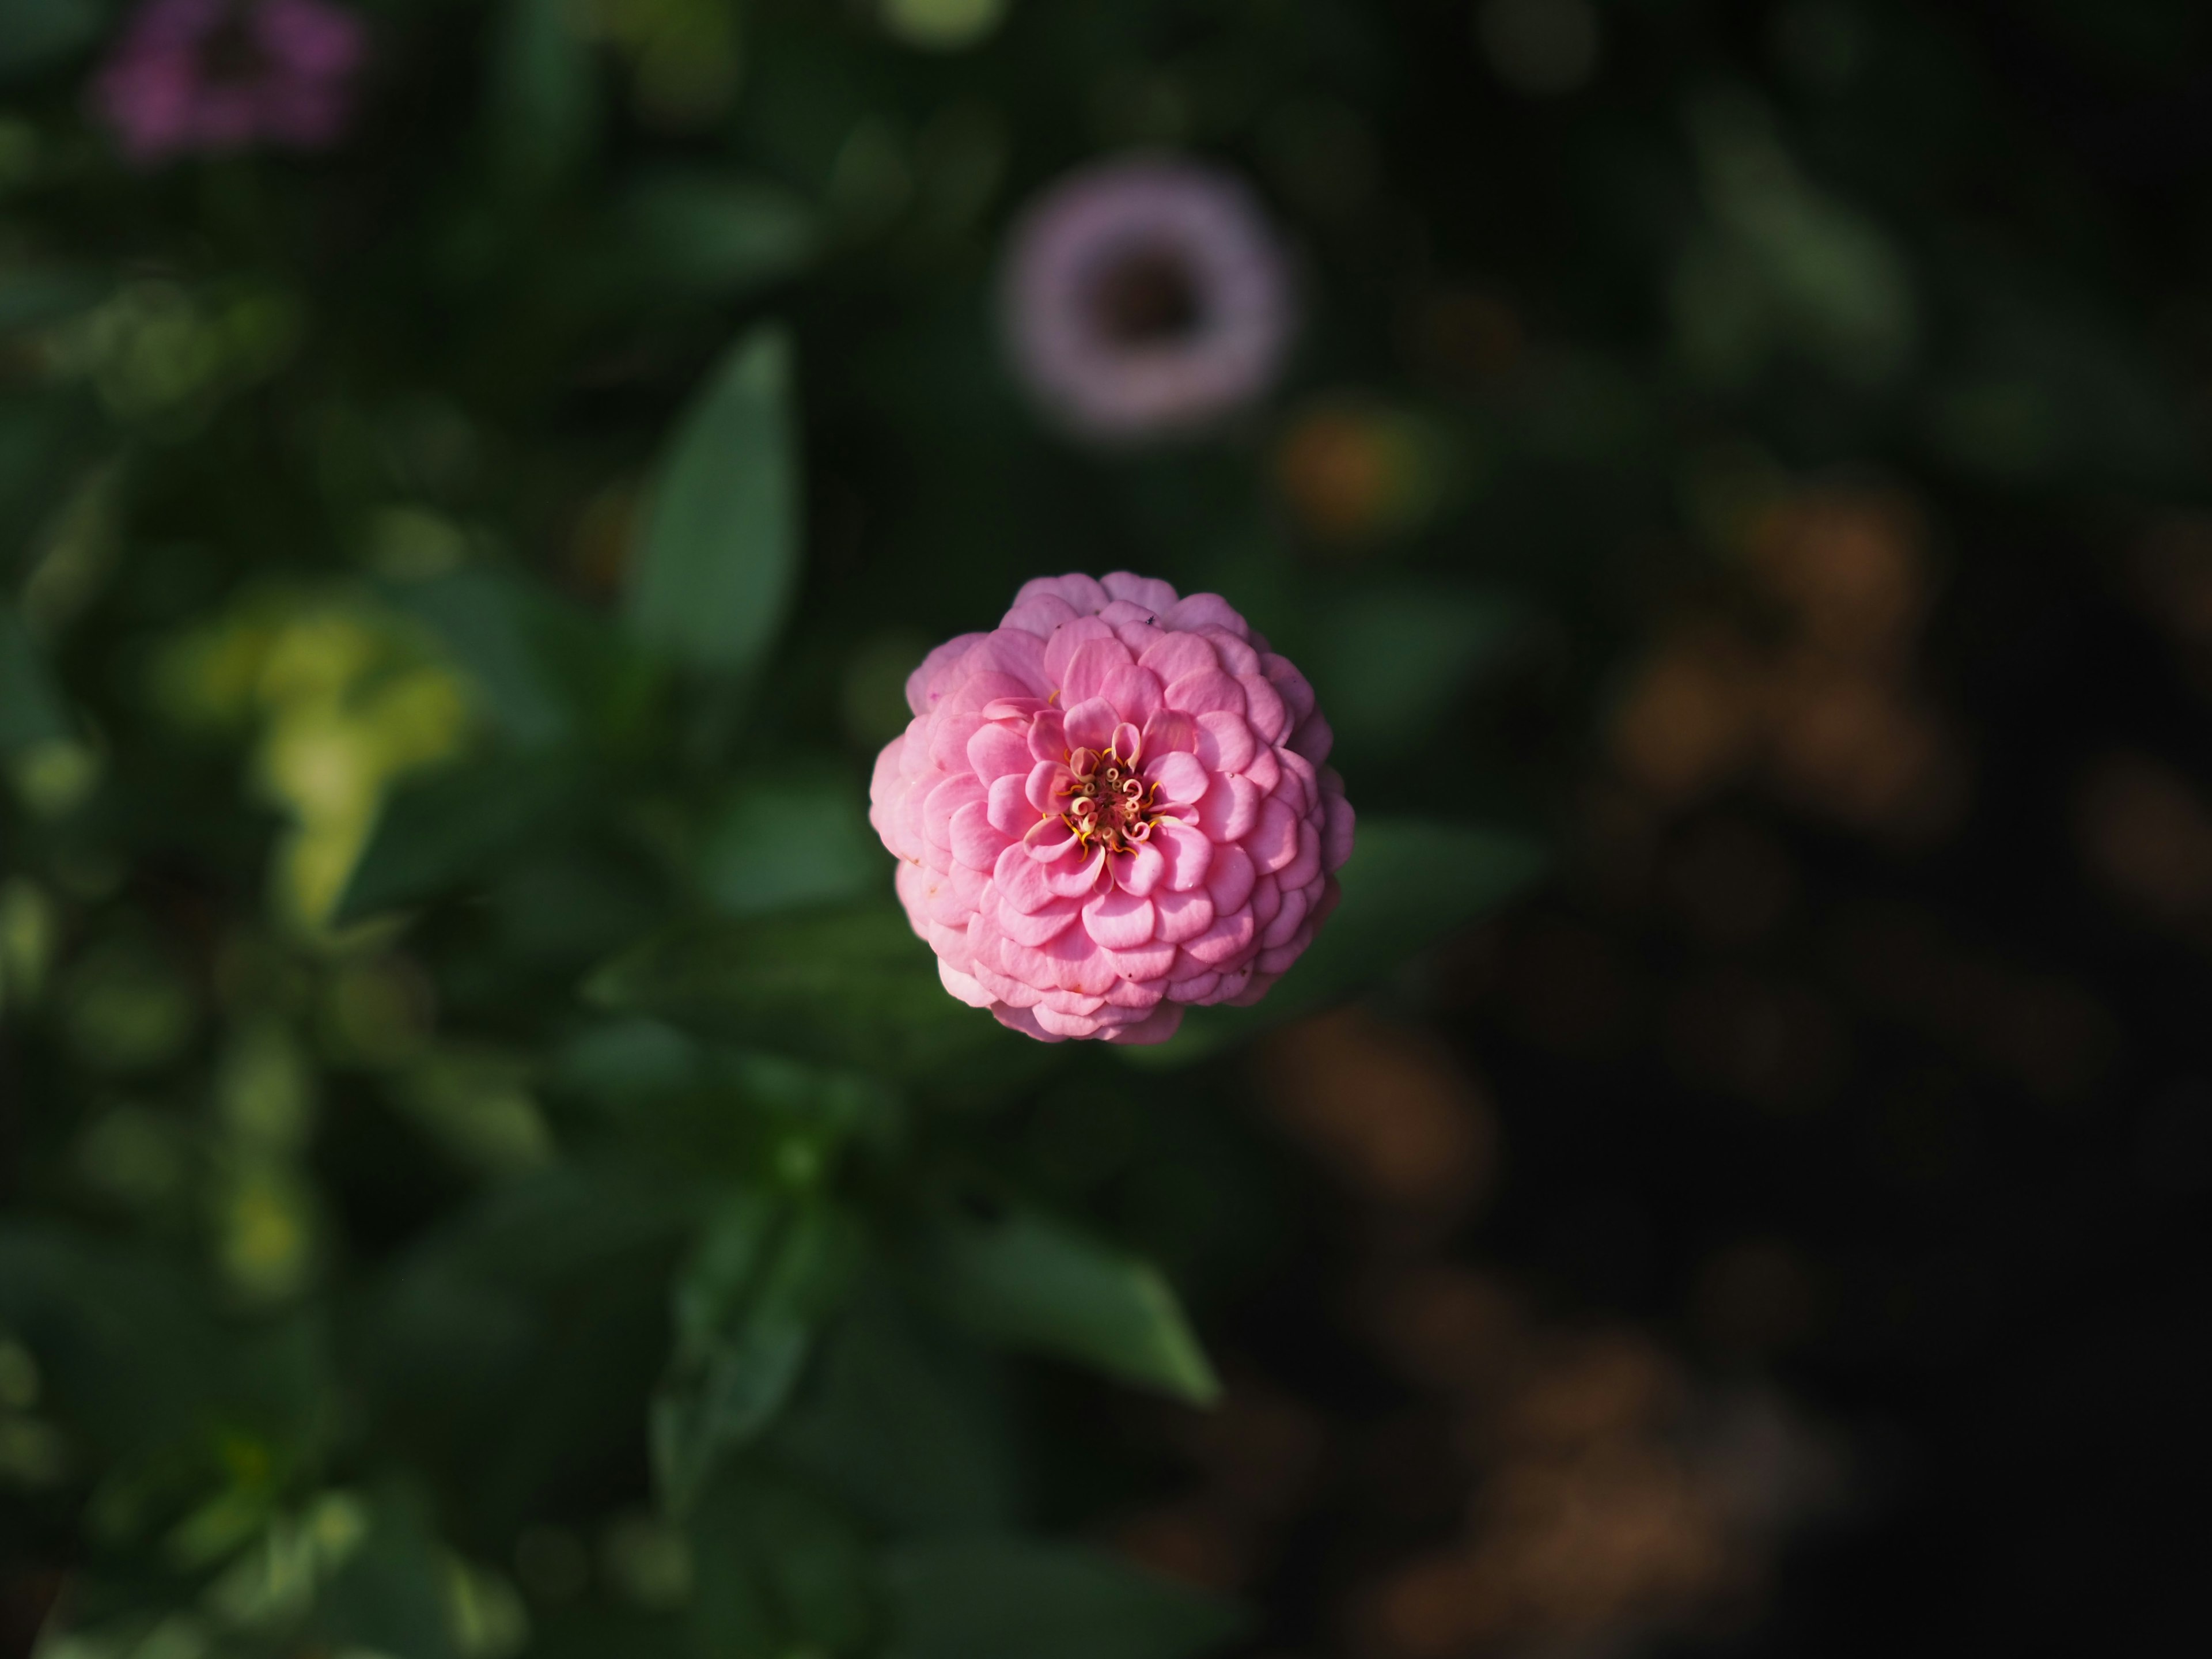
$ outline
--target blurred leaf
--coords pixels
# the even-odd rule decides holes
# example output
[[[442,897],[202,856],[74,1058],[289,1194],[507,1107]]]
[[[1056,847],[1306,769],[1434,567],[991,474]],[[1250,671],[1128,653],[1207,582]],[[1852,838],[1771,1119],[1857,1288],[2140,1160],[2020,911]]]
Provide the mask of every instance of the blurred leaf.
[[[504,734],[523,748],[549,745],[570,735],[575,725],[574,701],[554,672],[553,635],[560,630],[559,602],[512,574],[471,565],[423,580],[392,584],[386,590],[395,605],[430,628],[479,690],[488,712]]]
[[[447,1615],[447,1564],[422,1506],[409,1495],[387,1491],[369,1506],[366,1536],[331,1577],[318,1599],[314,1624],[332,1650],[364,1650],[412,1659],[458,1659]]]
[[[1082,1363],[1118,1378],[1202,1405],[1218,1398],[1220,1385],[1173,1291],[1158,1268],[1041,1215],[1020,1211],[989,1220],[949,1207],[932,1220],[919,1261],[928,1285],[949,1314],[1000,1341]]]
[[[823,1498],[759,1469],[743,1469],[714,1482],[702,1498],[690,1526],[696,1583],[690,1618],[700,1659],[787,1659],[793,1655],[851,1653],[865,1642],[872,1618],[868,1554],[853,1528]]]
[[[724,677],[739,676],[758,666],[779,633],[795,590],[799,552],[797,438],[791,415],[792,347],[783,329],[770,325],[751,334],[728,354],[679,426],[660,465],[641,542],[631,565],[627,616],[636,635],[684,666]]]
[[[33,1352],[65,1423],[106,1456],[117,1459],[173,1450],[191,1437],[222,1389],[220,1334],[173,1265],[46,1225],[12,1223],[0,1226],[0,1322]]]
[[[105,275],[88,269],[46,267],[0,271],[0,334],[43,326],[77,314],[99,302],[112,289],[112,283]],[[0,31],[5,31],[4,0],[0,0]]]
[[[767,180],[701,170],[664,169],[636,183],[617,204],[602,279],[608,286],[656,295],[724,300],[750,294],[798,273],[813,258],[817,232],[805,199]]]
[[[444,769],[404,784],[386,800],[371,838],[333,914],[341,924],[377,911],[429,898],[484,876],[520,847],[556,833],[579,804],[584,777],[565,759],[539,756],[496,756]]]
[[[911,1073],[961,1061],[1002,1042],[1023,1042],[983,1014],[957,1001],[944,990],[931,953],[896,909],[870,905],[687,926],[648,942],[602,969],[586,987],[586,998],[602,1008],[652,1014],[737,1045],[854,1067]]]
[[[50,68],[93,42],[106,21],[107,7],[97,0],[0,0],[0,78],[27,75]]]
[[[1422,743],[1484,666],[1493,661],[1526,622],[1522,608],[1511,600],[1443,588],[1407,586],[1361,593],[1334,612],[1320,676],[1329,688],[1328,716],[1341,744],[1372,755],[1401,754]]]
[[[579,25],[586,12],[572,0],[506,0],[495,26],[489,103],[494,167],[508,191],[525,198],[542,195],[577,168],[596,143],[601,116],[598,71],[591,43]]]
[[[724,915],[741,916],[858,897],[880,883],[883,866],[882,847],[868,829],[860,795],[844,779],[796,780],[749,781],[736,791],[710,830],[701,859],[701,881],[711,905]]]
[[[0,392],[0,574],[8,572],[32,537],[42,528],[84,475],[89,436],[97,429],[97,418],[85,397],[73,392]]]
[[[831,1492],[871,1525],[898,1537],[1004,1531],[1017,1520],[1017,1475],[998,1361],[939,1322],[926,1322],[884,1283],[868,1288],[825,1333],[812,1386],[777,1425],[763,1449],[775,1462]]]
[[[10,608],[0,605],[0,754],[69,735],[65,709],[32,640]]]
[[[1340,873],[1342,902],[1320,929],[1311,948],[1261,1003],[1250,1007],[1193,1007],[1175,1039],[1153,1048],[1122,1048],[1122,1057],[1139,1066],[1169,1066],[1200,1059],[1243,1037],[1340,1001],[1387,975],[1409,957],[1494,911],[1531,884],[1545,870],[1547,857],[1535,842],[1515,835],[1418,819],[1367,817],[1358,823],[1354,854]]]
[[[657,1480],[670,1506],[680,1512],[690,1506],[724,1455],[762,1432],[780,1409],[794,1385],[817,1325],[848,1285],[861,1245],[854,1224],[844,1212],[818,1200],[748,1190],[734,1195],[714,1218],[677,1279],[674,1295],[675,1346],[668,1375],[652,1407],[652,1437]]]
[[[894,1630],[889,1659],[1187,1659],[1219,1646],[1237,1636],[1246,1622],[1237,1607],[1092,1550],[1025,1540],[976,1540],[912,1545],[893,1553],[887,1571]]]

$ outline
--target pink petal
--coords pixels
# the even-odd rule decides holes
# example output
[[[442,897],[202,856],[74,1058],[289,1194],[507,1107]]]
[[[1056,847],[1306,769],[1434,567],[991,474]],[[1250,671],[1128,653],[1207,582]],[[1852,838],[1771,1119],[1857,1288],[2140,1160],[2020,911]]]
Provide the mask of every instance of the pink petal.
[[[952,816],[950,826],[951,851],[961,863],[979,872],[994,871],[998,857],[1009,843],[1006,835],[990,825],[984,803],[969,802]]]
[[[1264,741],[1280,742],[1290,732],[1289,714],[1273,684],[1263,676],[1249,674],[1237,676],[1239,684],[1245,693],[1249,721]]]
[[[1258,747],[1254,734],[1240,714],[1222,711],[1213,711],[1196,715],[1198,734],[1194,752],[1212,770],[1218,772],[1243,772],[1248,769]]]
[[[1243,638],[1225,630],[1208,629],[1204,634],[1216,652],[1224,670],[1234,677],[1258,673],[1261,669],[1261,660],[1258,653]]]
[[[1102,1040],[1116,1044],[1139,1046],[1156,1044],[1166,1042],[1175,1035],[1182,1022],[1184,1011],[1181,1006],[1170,1002],[1163,1002],[1141,1021],[1117,1025],[1102,1034]]]
[[[907,680],[906,695],[909,708],[918,716],[931,712],[953,686],[961,663],[969,650],[984,636],[977,632],[957,636],[933,650]]]
[[[1109,957],[1121,982],[1108,994],[1109,1002],[1134,1006],[1148,1006],[1158,999],[1159,990],[1148,982],[1164,980],[1176,959],[1176,947],[1171,943],[1157,939],[1133,949],[1110,951]]]
[[[1058,709],[1048,708],[1040,711],[1030,723],[1027,735],[1028,746],[1032,758],[1041,762],[1064,762],[1071,746],[1065,740],[1063,712]]]
[[[1143,723],[1142,736],[1144,751],[1157,756],[1169,750],[1191,751],[1196,750],[1200,729],[1191,715],[1163,708]]]
[[[1255,886],[1256,873],[1249,855],[1241,846],[1225,845],[1218,847],[1209,872],[1207,890],[1218,913],[1224,915],[1241,909],[1248,904]]]
[[[1317,712],[1308,717],[1298,725],[1290,741],[1289,747],[1318,766],[1326,762],[1333,746],[1333,730],[1325,718]]]
[[[1257,821],[1261,803],[1266,799],[1256,787],[1244,776],[1231,775],[1219,781],[1224,787],[1211,790],[1198,804],[1196,819],[1209,838],[1222,843],[1237,842],[1249,834]]]
[[[1106,641],[1121,648],[1109,627],[1092,615],[1085,615],[1056,629],[1044,644],[1043,663],[1049,688],[1065,688],[1069,665],[1083,646],[1094,641]],[[1060,701],[1064,706],[1071,701],[1062,689]]]
[[[1055,896],[1046,882],[1044,866],[1029,856],[1018,843],[1003,850],[993,869],[993,882],[1001,899],[1018,911],[1033,915],[1051,903]]]
[[[1054,813],[1062,810],[1073,785],[1073,775],[1060,760],[1039,761],[1029,771],[1024,785],[1024,798],[1040,812]]]
[[[1246,707],[1243,689],[1235,679],[1218,670],[1206,670],[1183,676],[1166,685],[1165,698],[1168,707],[1194,714],[1220,711],[1243,715]]]
[[[987,785],[1003,776],[1012,775],[1025,775],[1034,763],[1024,737],[1006,725],[992,724],[982,726],[969,740],[965,755],[975,777]]]
[[[1115,728],[1121,721],[1112,704],[1101,698],[1093,698],[1070,708],[1066,717],[1066,737],[1071,747],[1086,747],[1102,752],[1110,746]]]
[[[1257,822],[1243,842],[1258,870],[1267,873],[1282,870],[1292,862],[1297,853],[1297,819],[1282,802],[1271,799],[1261,806]]]
[[[1165,685],[1190,674],[1219,668],[1218,657],[1203,636],[1188,633],[1169,633],[1146,648],[1139,659],[1139,665],[1154,673]]]
[[[1036,822],[1038,811],[1026,799],[1026,775],[1008,774],[995,780],[989,787],[986,812],[991,825],[1008,836],[1024,836]]]
[[[1109,888],[1089,900],[1083,907],[1084,925],[1090,937],[1101,946],[1117,951],[1131,951],[1152,940],[1157,915],[1150,899]]]
[[[1179,602],[1176,589],[1164,580],[1145,577],[1125,570],[1109,574],[1099,580],[1102,588],[1110,598],[1142,608],[1148,615],[1157,617]]]
[[[989,1008],[994,1000],[987,990],[969,975],[958,971],[940,956],[938,965],[940,981],[949,993],[968,1006],[979,1008]]]
[[[1316,882],[1322,874],[1322,850],[1320,832],[1310,820],[1301,819],[1297,825],[1297,855],[1280,874],[1279,879],[1286,889],[1304,889]]]
[[[1105,848],[1101,844],[1086,859],[1064,858],[1053,864],[1042,866],[1048,889],[1059,896],[1079,897],[1088,896],[1097,885],[1104,872],[1108,855]]]
[[[1241,637],[1249,630],[1243,619],[1219,594],[1197,593],[1186,597],[1170,608],[1162,620],[1168,625],[1179,629],[1192,630],[1210,625],[1223,628]]]
[[[1133,664],[1115,667],[1106,676],[1098,695],[1115,708],[1122,720],[1141,724],[1163,707],[1163,684],[1158,677],[1147,670]]]
[[[1281,910],[1259,935],[1259,943],[1263,950],[1281,946],[1290,942],[1305,921],[1310,906],[1310,901],[1304,890],[1291,890],[1285,893]]]
[[[1249,912],[1241,911],[1217,915],[1216,921],[1202,933],[1178,947],[1189,957],[1209,967],[1219,968],[1250,948],[1256,933],[1255,921]]]
[[[1135,666],[1127,648],[1109,635],[1104,638],[1085,641],[1073,654],[1059,683],[1062,706],[1072,707],[1101,696],[1115,670]]]
[[[1164,856],[1158,848],[1145,843],[1115,859],[1117,884],[1128,892],[1139,896],[1152,894],[1167,872],[1167,863]]]
[[[994,1006],[991,1011],[994,1018],[1005,1026],[1039,1042],[1057,1042],[1067,1040],[1062,1033],[1044,1030],[1033,1009],[1025,1007],[1011,1007],[1001,1005]]]
[[[950,826],[952,817],[964,806],[987,800],[983,787],[972,775],[961,775],[950,777],[930,790],[922,806],[924,835],[932,845],[951,850]]]
[[[1018,600],[1001,621],[1001,629],[1016,629],[1036,637],[1042,644],[1058,627],[1074,619],[1078,614],[1074,608],[1057,594],[1041,594],[1032,599]]]
[[[1169,944],[1179,944],[1202,933],[1213,921],[1216,912],[1212,900],[1205,890],[1170,891],[1158,894],[1152,901],[1157,914],[1155,936]]]
[[[1073,899],[1055,899],[1037,911],[1024,913],[1002,898],[994,919],[1004,936],[1030,948],[1041,948],[1073,926],[1080,916],[1082,906]]]
[[[1060,861],[1073,854],[1079,844],[1078,839],[1063,817],[1055,816],[1042,818],[1023,835],[1021,844],[1031,860],[1042,865],[1049,865]]]
[[[1206,879],[1213,849],[1212,842],[1198,829],[1173,820],[1161,820],[1155,824],[1150,844],[1159,848],[1167,861],[1167,884],[1173,890],[1188,890],[1201,885]]]
[[[1165,802],[1188,805],[1198,802],[1208,791],[1207,772],[1193,755],[1181,750],[1170,750],[1147,769],[1150,781],[1157,786],[1159,798]]]
[[[1346,862],[1353,851],[1356,820],[1354,811],[1342,793],[1340,784],[1334,793],[1325,793],[1327,818],[1323,836],[1323,865],[1332,874]]]

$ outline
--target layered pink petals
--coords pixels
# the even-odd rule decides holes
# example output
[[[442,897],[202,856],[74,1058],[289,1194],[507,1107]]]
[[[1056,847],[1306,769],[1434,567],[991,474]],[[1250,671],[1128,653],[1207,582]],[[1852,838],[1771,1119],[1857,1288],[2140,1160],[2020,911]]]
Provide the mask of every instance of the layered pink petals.
[[[1334,901],[1334,872],[1352,854],[1355,820],[1336,775],[1324,766],[1329,738],[1306,680],[1217,595],[1178,596],[1165,582],[1117,573],[1040,579],[1025,585],[998,629],[955,640],[933,652],[908,683],[914,722],[878,756],[871,787],[871,821],[901,864],[897,890],[916,932],[933,946],[948,992],[1039,1040],[1165,1041],[1191,1004],[1255,1000],[1303,951]]]

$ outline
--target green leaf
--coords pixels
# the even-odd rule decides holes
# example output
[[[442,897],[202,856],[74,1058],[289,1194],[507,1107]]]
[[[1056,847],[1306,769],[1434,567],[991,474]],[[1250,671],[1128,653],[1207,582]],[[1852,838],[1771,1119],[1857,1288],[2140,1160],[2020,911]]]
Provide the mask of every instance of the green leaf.
[[[1018,1210],[989,1220],[948,1206],[930,1224],[919,1261],[927,1283],[948,1313],[995,1340],[1081,1363],[1122,1380],[1203,1405],[1218,1397],[1219,1383],[1170,1286],[1157,1267],[1039,1214]]]
[[[98,303],[111,289],[113,283],[106,276],[87,269],[51,266],[15,269],[0,275],[0,333],[41,327],[79,313]]]
[[[1138,1066],[1171,1066],[1201,1059],[1248,1036],[1339,1002],[1385,975],[1409,957],[1492,912],[1530,884],[1546,869],[1547,857],[1534,842],[1510,833],[1467,828],[1423,819],[1362,818],[1353,854],[1340,874],[1343,898],[1305,955],[1263,1001],[1251,1007],[1193,1007],[1176,1036],[1163,1045],[1120,1049],[1123,1058]]]
[[[507,191],[522,198],[543,195],[574,171],[595,145],[601,118],[601,102],[592,46],[579,24],[585,13],[573,0],[507,0],[495,29],[489,105],[493,167]]]
[[[68,735],[66,712],[32,640],[10,608],[0,605],[0,755]]]
[[[822,1498],[766,1471],[745,1468],[715,1481],[702,1498],[690,1526],[696,1585],[690,1615],[696,1650],[702,1659],[788,1659],[794,1654],[842,1654],[861,1647],[870,1632],[872,1588],[868,1553],[853,1528]]]
[[[1493,662],[1527,623],[1523,607],[1510,600],[1434,586],[1407,586],[1358,594],[1334,611],[1318,677],[1332,689],[1328,714],[1345,752],[1376,756],[1404,754],[1422,744],[1482,668]]]
[[[670,168],[650,174],[631,187],[616,207],[604,280],[612,288],[664,296],[723,300],[750,294],[799,272],[814,256],[817,237],[812,215],[803,198],[769,181],[723,173]]]
[[[491,757],[437,771],[402,786],[385,803],[374,831],[333,914],[341,924],[383,909],[431,898],[491,873],[516,848],[556,831],[578,803],[583,778],[576,768],[556,757],[526,756]]]
[[[447,1564],[425,1509],[411,1494],[390,1492],[380,1494],[370,1506],[367,1534],[319,1595],[313,1624],[331,1650],[365,1650],[416,1659],[452,1659],[456,1652],[447,1616]]]
[[[858,897],[880,884],[884,864],[882,847],[869,830],[858,792],[844,778],[750,780],[734,792],[708,833],[701,860],[701,882],[709,902],[724,915],[743,916]]]
[[[602,970],[585,987],[586,998],[603,1008],[653,1014],[722,1042],[849,1067],[910,1073],[963,1062],[1006,1043],[1026,1043],[945,992],[930,951],[896,910],[869,905],[685,926],[647,942]]]
[[[636,635],[676,662],[702,672],[735,678],[757,667],[782,628],[795,589],[799,555],[797,438],[791,412],[792,348],[787,332],[773,325],[755,331],[730,352],[683,421],[660,465],[642,538],[631,565],[626,614]]]
[[[764,1431],[789,1396],[819,1324],[849,1283],[861,1245],[855,1224],[845,1212],[822,1201],[747,1190],[733,1197],[715,1217],[678,1279],[673,1297],[675,1343],[668,1374],[653,1403],[651,1430],[657,1479],[670,1508],[680,1512],[690,1505],[723,1456]]]
[[[96,0],[0,0],[0,78],[25,76],[49,69],[93,43],[106,22],[106,7]]]
[[[763,1455],[839,1498],[871,1527],[898,1538],[1004,1532],[1018,1519],[1018,1477],[1004,1385],[1003,1362],[943,1322],[928,1320],[880,1281],[865,1290],[825,1333],[812,1382],[763,1444]]]
[[[1091,1550],[1018,1540],[978,1540],[910,1546],[892,1554],[887,1573],[894,1631],[888,1659],[1190,1659],[1235,1638],[1246,1621],[1236,1607]]]

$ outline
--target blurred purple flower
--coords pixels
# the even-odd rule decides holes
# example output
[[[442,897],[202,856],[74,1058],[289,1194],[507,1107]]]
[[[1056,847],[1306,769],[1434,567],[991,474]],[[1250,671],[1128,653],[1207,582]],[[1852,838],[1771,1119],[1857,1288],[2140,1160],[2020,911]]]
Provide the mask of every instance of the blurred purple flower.
[[[265,143],[308,149],[328,145],[338,137],[350,112],[353,82],[367,52],[366,30],[353,13],[322,0],[145,0],[93,86],[92,103],[132,161],[150,165],[184,153],[233,151]]]
[[[1005,324],[1014,361],[1042,404],[1072,430],[1097,440],[1131,440],[1200,428],[1261,396],[1278,377],[1294,320],[1288,259],[1258,204],[1237,179],[1195,163],[1159,160],[1109,162],[1061,179],[1029,210],[1012,235],[1004,293]]]

